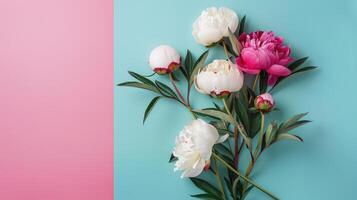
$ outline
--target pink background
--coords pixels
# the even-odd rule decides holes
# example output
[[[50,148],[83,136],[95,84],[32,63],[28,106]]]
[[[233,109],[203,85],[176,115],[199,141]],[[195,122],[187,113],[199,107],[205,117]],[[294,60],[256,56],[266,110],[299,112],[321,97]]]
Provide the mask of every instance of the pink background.
[[[0,194],[0,199],[5,200],[102,200],[113,199],[113,65],[112,61],[113,29],[113,9],[112,0],[0,0],[0,7]]]

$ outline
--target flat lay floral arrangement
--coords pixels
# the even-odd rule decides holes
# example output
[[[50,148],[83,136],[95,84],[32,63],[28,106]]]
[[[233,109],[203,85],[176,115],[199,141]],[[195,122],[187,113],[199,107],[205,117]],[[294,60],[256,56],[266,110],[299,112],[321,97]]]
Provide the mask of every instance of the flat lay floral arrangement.
[[[283,81],[293,75],[312,70],[317,67],[311,66],[303,66],[308,57],[297,59],[291,57],[291,48],[284,41],[283,37],[277,35],[271,31],[257,31],[246,34],[244,27],[246,17],[239,19],[238,15],[231,9],[225,7],[217,8],[213,7],[202,11],[201,15],[194,21],[192,34],[198,44],[206,46],[208,50],[204,52],[196,59],[189,50],[183,59],[173,47],[166,45],[161,45],[152,50],[149,59],[149,64],[155,75],[167,77],[171,86],[153,78],[129,71],[130,75],[136,80],[121,83],[117,85],[139,88],[150,91],[156,95],[149,103],[144,113],[144,122],[159,100],[164,98],[172,100],[187,108],[188,112],[192,114],[193,120],[179,132],[169,162],[175,162],[175,171],[182,171],[181,178],[190,178],[193,184],[203,192],[191,195],[196,198],[210,200],[244,200],[252,189],[260,190],[272,199],[278,199],[278,197],[250,178],[255,165],[267,148],[283,140],[304,141],[293,130],[311,121],[303,119],[308,113],[297,114],[286,120],[281,122],[266,119],[270,112],[281,111],[277,108],[272,93],[278,85],[284,86]],[[190,95],[193,88],[204,95],[211,96],[212,106],[207,108],[193,108]],[[217,59],[208,64],[206,62],[211,47],[221,48],[226,57]],[[178,87],[177,81],[185,81],[187,87],[183,88]],[[242,159],[249,159],[249,164],[241,163]],[[247,77],[253,77],[251,81],[247,81]]]

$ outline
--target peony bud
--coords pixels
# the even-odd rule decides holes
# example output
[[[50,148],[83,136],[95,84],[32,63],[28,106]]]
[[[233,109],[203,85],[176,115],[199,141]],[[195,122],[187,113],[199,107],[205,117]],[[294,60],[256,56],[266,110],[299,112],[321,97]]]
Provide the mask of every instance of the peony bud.
[[[239,20],[237,14],[232,10],[228,8],[224,7],[219,8],[213,7],[202,11],[201,15],[196,19],[193,25],[193,29],[192,33],[196,41],[197,42],[203,45],[208,46],[218,42],[225,36],[227,37],[229,34],[228,27],[233,33],[237,29]]]
[[[256,109],[259,110],[263,112],[269,112],[274,106],[274,101],[272,95],[268,93],[264,93],[256,97],[254,103]]]
[[[242,72],[238,69],[236,65],[229,61],[223,60],[215,60],[204,68],[199,71],[195,79],[195,86],[198,91],[204,94],[209,94],[215,97],[224,97],[228,95],[232,92],[238,91],[242,88],[243,84],[244,77]]]
[[[176,138],[176,146],[172,154],[178,159],[175,164],[175,170],[182,170],[183,172],[180,178],[187,177],[193,177],[197,176],[204,170],[209,168],[211,155],[212,155],[212,149],[215,144],[224,142],[228,138],[228,134],[220,137],[216,128],[212,125],[206,122],[201,119],[196,119],[190,124],[185,127]]]
[[[149,60],[150,67],[158,74],[164,74],[171,73],[180,66],[180,56],[176,50],[170,46],[166,45],[161,45],[152,50]]]

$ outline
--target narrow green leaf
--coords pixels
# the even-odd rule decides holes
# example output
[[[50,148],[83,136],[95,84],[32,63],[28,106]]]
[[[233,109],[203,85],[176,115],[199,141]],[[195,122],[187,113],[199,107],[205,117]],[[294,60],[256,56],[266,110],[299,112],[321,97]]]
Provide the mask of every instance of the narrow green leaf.
[[[119,86],[133,87],[147,90],[157,93],[161,93],[159,91],[156,87],[150,85],[146,85],[148,84],[132,81],[128,81],[130,82],[124,82],[117,85],[118,86]]]
[[[298,114],[292,117],[285,122],[280,125],[279,129],[284,129],[294,124],[302,118],[306,116],[309,113],[300,113],[302,114]]]
[[[244,200],[247,196],[249,193],[254,187],[253,185],[252,185],[248,187],[243,195],[242,195],[240,200]]]
[[[298,127],[311,122],[310,120],[302,120],[298,121],[288,126],[286,126],[283,128],[279,129],[279,132],[282,133],[287,132]]]
[[[266,92],[267,88],[268,84],[267,86],[268,75],[265,71],[261,71],[260,75],[259,76],[259,86],[260,94],[262,94]]]
[[[244,31],[246,19],[246,16],[244,16],[240,22],[239,24],[238,35],[237,37],[239,37]]]
[[[178,100],[178,96],[177,95],[170,87],[165,84],[161,82],[156,80],[155,83],[158,88],[159,88],[163,95],[168,96],[174,98]]]
[[[295,61],[288,65],[288,68],[292,71],[293,71],[303,64],[308,58],[309,57],[305,57],[301,58]]]
[[[195,186],[207,193],[212,195],[217,199],[222,199],[222,193],[215,187],[206,181],[202,179],[196,178],[190,178],[192,182],[193,182]]]
[[[229,38],[229,42],[230,41],[233,52],[235,55],[233,56],[237,57],[239,54],[239,52],[238,41],[236,37],[228,27]]]
[[[284,133],[283,134],[279,134],[276,139],[276,141],[283,140],[294,140],[299,142],[303,142],[303,139],[300,137],[296,135]]]
[[[153,98],[149,104],[148,105],[145,111],[143,120],[143,124],[144,124],[146,120],[153,108],[157,102],[157,101],[162,97],[158,96],[154,98]]]
[[[304,67],[296,70],[292,72],[289,76],[285,77],[280,77],[277,81],[275,85],[271,88],[269,92],[270,92],[279,84],[284,80],[285,80],[290,77],[294,75],[299,73],[313,70],[317,68],[318,67],[312,66],[307,66],[309,67]]]
[[[186,80],[189,80],[189,76],[184,68],[185,67],[179,67],[179,68],[181,72],[184,76]]]
[[[218,119],[220,119],[227,122],[234,124],[236,124],[236,122],[232,120],[230,116],[227,114],[219,110],[210,109],[207,109],[203,110],[195,110],[192,112],[199,114],[203,114],[201,115],[212,117]]]
[[[130,75],[143,83],[148,84],[146,85],[150,85],[154,87],[155,87],[155,86],[154,82],[147,78],[137,73],[130,71],[127,72],[130,74]]]
[[[307,66],[309,67],[304,67],[294,71],[293,72],[292,74],[295,74],[308,71],[316,69],[318,67],[312,66]]]
[[[237,115],[245,128],[245,130],[250,130],[249,120],[248,116],[247,107],[244,106],[241,101],[236,101],[235,105],[234,106],[235,111],[237,114]]]
[[[199,57],[194,66],[194,67],[191,72],[190,79],[190,85],[192,85],[195,77],[199,70],[203,67],[204,67],[205,62],[209,53],[209,50],[206,51]]]
[[[239,183],[240,177],[238,177],[234,180],[232,188],[233,197],[233,200],[238,200],[238,198],[240,195],[240,188],[241,190],[240,186],[241,186]]]
[[[185,59],[185,63],[184,67],[188,75],[188,77],[190,76],[193,69],[193,63],[194,65],[193,57],[190,51],[188,49],[186,55]]]
[[[220,198],[218,198],[211,194],[199,194],[195,195],[191,195],[191,197],[198,198],[198,199],[211,200],[220,200]]]
[[[215,150],[216,150],[219,154],[228,156],[229,157],[232,159],[234,157],[233,154],[224,144],[221,143],[219,144],[214,145]]]
[[[256,112],[252,113],[252,111],[249,115],[250,123],[249,136],[250,138],[254,138],[257,134],[260,129],[261,123],[261,114],[258,112]]]
[[[224,177],[224,181],[228,190],[229,190],[230,194],[233,195],[232,187],[232,183],[230,181],[227,177]]]
[[[265,137],[265,143],[266,145],[264,146],[269,146],[274,140],[275,139],[278,128],[277,124],[275,122],[271,122],[268,126]],[[262,147],[261,148],[262,150]]]

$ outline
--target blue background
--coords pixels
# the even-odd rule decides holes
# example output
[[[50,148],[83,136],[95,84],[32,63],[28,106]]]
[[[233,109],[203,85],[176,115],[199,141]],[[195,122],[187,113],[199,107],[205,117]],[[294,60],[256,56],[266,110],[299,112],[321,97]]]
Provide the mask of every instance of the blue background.
[[[293,114],[310,111],[308,118],[314,122],[293,132],[305,138],[305,143],[282,142],[274,146],[263,155],[257,164],[253,178],[282,199],[296,200],[337,199],[355,199],[357,171],[356,122],[357,107],[354,100],[357,98],[355,86],[357,32],[357,1],[353,0],[194,0],[115,0],[115,83],[132,80],[127,73],[127,69],[143,74],[151,74],[147,62],[150,50],[159,44],[169,44],[176,48],[184,56],[186,49],[190,49],[196,57],[206,49],[196,43],[191,35],[193,22],[203,9],[213,6],[226,6],[236,11],[240,17],[247,15],[247,31],[274,30],[278,35],[282,35],[291,46],[295,58],[310,56],[309,64],[320,66],[317,71],[299,75],[283,83],[274,93],[277,105],[282,111],[274,115],[279,119],[285,119]],[[180,173],[173,173],[173,165],[166,162],[174,145],[174,139],[183,126],[192,119],[185,109],[173,102],[167,100],[159,101],[145,125],[142,124],[143,113],[153,94],[141,90],[129,88],[115,88],[115,199],[126,200],[177,200],[190,199],[189,194],[199,193],[187,179],[179,179]],[[208,98],[195,94],[193,98],[194,106],[198,107],[208,102]],[[265,195],[255,189],[248,199],[269,199]],[[224,58],[220,49],[214,49],[209,58]]]

